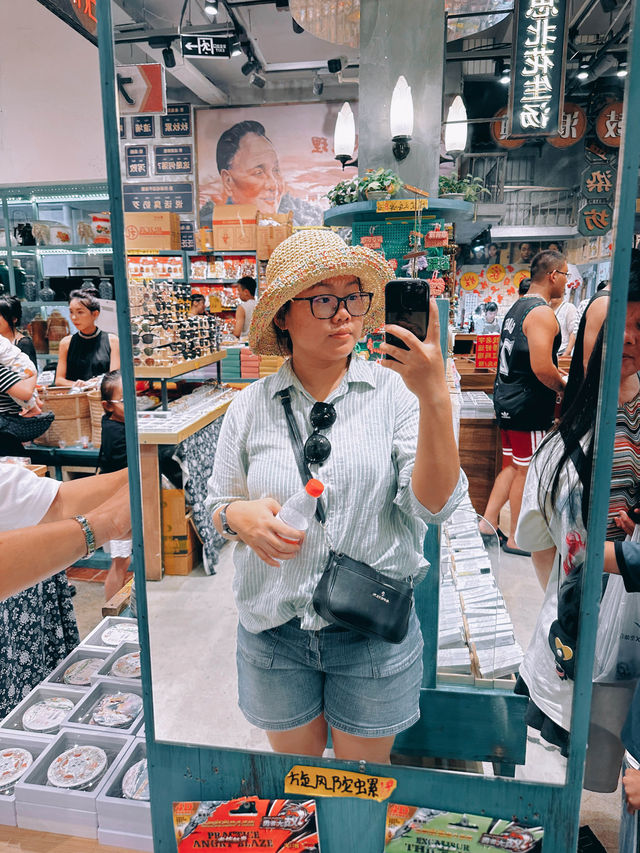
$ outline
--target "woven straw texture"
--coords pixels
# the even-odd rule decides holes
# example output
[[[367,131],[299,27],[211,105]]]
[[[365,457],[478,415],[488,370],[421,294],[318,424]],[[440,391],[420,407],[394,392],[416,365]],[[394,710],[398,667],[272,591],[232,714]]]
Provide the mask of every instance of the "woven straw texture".
[[[91,436],[91,422],[88,397],[86,392],[70,394],[68,388],[48,388],[42,393],[43,411],[54,411],[55,419],[49,429],[40,437],[34,440],[34,444],[49,446],[60,446],[61,440],[66,445],[70,445],[80,440],[82,436]]]
[[[266,287],[255,308],[249,332],[249,345],[255,354],[288,356],[280,346],[273,323],[274,316],[285,303],[307,288],[323,279],[343,275],[351,275],[359,277],[363,290],[374,292],[371,309],[364,319],[363,333],[372,332],[384,323],[384,285],[394,277],[391,268],[381,255],[370,249],[360,246],[350,247],[335,233],[325,230],[306,229],[295,233],[275,248],[267,266],[266,275]]]

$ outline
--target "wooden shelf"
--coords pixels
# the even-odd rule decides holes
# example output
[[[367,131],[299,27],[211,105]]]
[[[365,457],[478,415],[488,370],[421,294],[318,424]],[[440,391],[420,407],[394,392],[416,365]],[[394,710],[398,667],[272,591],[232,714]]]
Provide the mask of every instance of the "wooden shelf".
[[[225,349],[197,359],[188,360],[168,367],[144,366],[138,366],[134,368],[134,377],[137,379],[171,379],[193,371],[211,364],[217,363],[226,357],[226,350]]]
[[[144,445],[178,444],[191,435],[199,431],[224,414],[232,400],[228,400],[210,411],[205,413],[189,424],[174,432],[158,433],[160,432],[146,433],[139,431],[139,444]]]

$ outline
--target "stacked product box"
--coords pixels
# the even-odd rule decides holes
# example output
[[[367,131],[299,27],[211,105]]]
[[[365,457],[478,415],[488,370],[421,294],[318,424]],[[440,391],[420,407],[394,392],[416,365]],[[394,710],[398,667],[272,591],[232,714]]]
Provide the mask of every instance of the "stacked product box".
[[[0,723],[0,732],[8,731],[16,733],[34,734],[51,738],[65,725],[69,717],[86,693],[86,688],[70,686],[62,683],[56,684],[43,682],[35,687]]]
[[[41,753],[15,785],[15,801],[17,825],[22,828],[90,838],[98,838],[98,818],[96,801],[106,774],[133,740],[129,735],[86,728],[86,730],[64,728]]]
[[[31,765],[51,742],[53,736],[39,735],[24,731],[13,731],[0,729],[0,825],[13,826],[17,825],[15,786],[17,782],[27,771]]]
[[[260,378],[277,372],[284,362],[284,358],[279,356],[260,356],[259,372]]]
[[[69,729],[78,729],[83,731],[97,728],[101,731],[133,735],[143,721],[142,684],[131,679],[97,678],[90,690],[86,692],[69,715],[65,727]]]
[[[260,355],[255,355],[247,348],[240,352],[241,377],[244,379],[256,379],[260,377]]]
[[[516,641],[511,620],[492,570],[492,562],[478,527],[478,518],[468,498],[443,526],[441,545],[441,577],[438,671],[469,674],[473,671],[484,678],[499,678],[517,672],[522,660],[522,650]]]
[[[138,643],[138,634],[137,621],[133,618],[117,616],[106,616],[83,640],[79,648],[87,647],[107,649],[110,653],[124,642],[131,642]]]
[[[146,851],[153,851],[148,779],[146,760],[146,743],[137,736],[112,767],[97,797],[98,831],[98,840],[102,844]]]
[[[240,359],[240,355],[244,348],[240,347],[227,346],[225,346],[226,356],[222,363],[222,374],[224,382],[238,382],[241,378]]]

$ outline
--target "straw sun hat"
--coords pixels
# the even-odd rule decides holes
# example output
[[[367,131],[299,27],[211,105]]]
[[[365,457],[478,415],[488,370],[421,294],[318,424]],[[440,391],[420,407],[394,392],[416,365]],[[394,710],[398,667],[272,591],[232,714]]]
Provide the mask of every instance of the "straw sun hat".
[[[289,355],[278,341],[273,321],[274,316],[285,303],[309,287],[326,278],[344,275],[353,275],[359,279],[363,290],[374,293],[370,311],[364,318],[363,332],[372,332],[384,323],[384,285],[393,278],[392,269],[380,254],[363,246],[350,247],[335,233],[327,230],[309,229],[297,232],[277,246],[268,263],[266,270],[266,287],[254,310],[249,332],[249,344],[254,353],[264,355]]]

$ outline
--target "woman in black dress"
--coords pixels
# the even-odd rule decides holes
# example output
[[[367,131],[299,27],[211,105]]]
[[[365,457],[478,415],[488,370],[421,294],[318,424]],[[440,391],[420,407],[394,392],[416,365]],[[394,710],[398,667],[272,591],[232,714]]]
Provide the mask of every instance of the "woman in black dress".
[[[60,341],[58,365],[55,382],[55,386],[83,386],[92,379],[112,370],[120,369],[119,342],[117,336],[100,330],[96,324],[100,309],[99,301],[90,290],[76,290],[71,292],[69,306],[71,320],[77,330],[76,334],[67,336]]]

